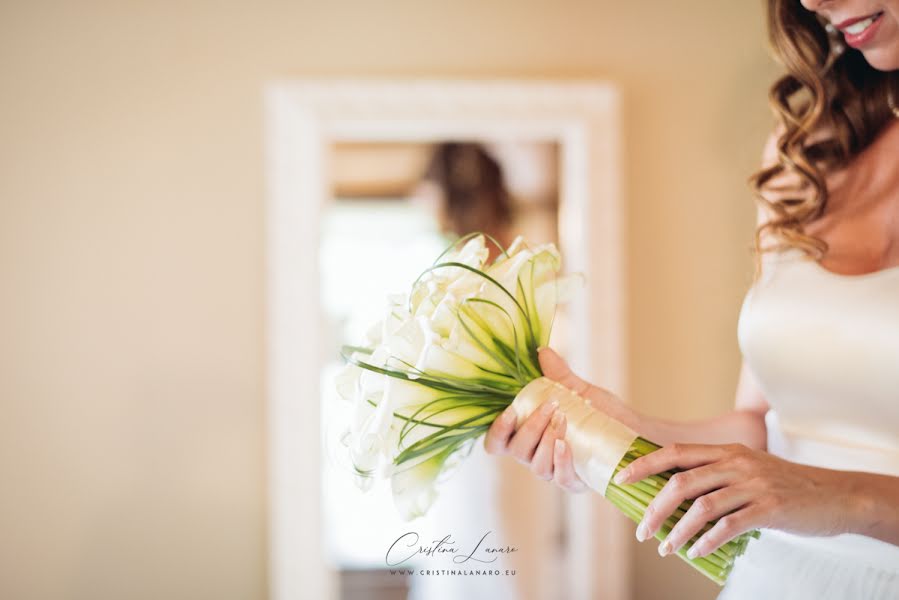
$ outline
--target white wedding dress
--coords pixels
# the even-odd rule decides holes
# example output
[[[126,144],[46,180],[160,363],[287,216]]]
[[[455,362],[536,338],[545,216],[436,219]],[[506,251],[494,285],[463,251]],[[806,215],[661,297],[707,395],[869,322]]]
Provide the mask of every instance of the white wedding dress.
[[[839,470],[865,471],[899,476],[899,267],[857,276],[835,274],[803,256],[797,249],[766,257],[761,276],[745,298],[739,321],[739,342],[744,356],[771,407],[765,418],[768,429],[768,452],[794,462]],[[857,534],[843,534],[831,537],[805,537],[764,528],[760,539],[751,541],[745,554],[738,559],[718,600],[899,599],[899,546]]]

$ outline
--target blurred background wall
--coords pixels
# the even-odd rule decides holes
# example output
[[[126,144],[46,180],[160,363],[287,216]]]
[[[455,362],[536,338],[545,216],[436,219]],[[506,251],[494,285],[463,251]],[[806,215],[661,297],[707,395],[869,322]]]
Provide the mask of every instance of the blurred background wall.
[[[661,415],[706,416],[730,407],[739,361],[735,337],[736,316],[751,273],[749,247],[754,212],[744,180],[756,165],[769,122],[764,93],[776,70],[765,55],[762,3],[683,0],[642,2],[517,0],[270,2],[156,1],[4,2],[0,10],[0,596],[20,600],[35,598],[263,598],[266,594],[266,480],[264,410],[264,177],[262,87],[271,78],[307,77],[600,78],[623,87],[631,400],[646,411]],[[633,545],[637,598],[713,598],[717,590],[677,561],[657,558],[654,544]]]

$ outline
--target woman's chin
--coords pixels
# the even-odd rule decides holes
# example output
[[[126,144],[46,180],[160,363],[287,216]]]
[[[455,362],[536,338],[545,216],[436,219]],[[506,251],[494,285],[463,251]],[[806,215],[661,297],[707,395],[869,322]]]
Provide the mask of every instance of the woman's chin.
[[[899,70],[899,47],[892,47],[888,48],[874,48],[864,51],[863,54],[867,62],[875,69],[886,72],[889,71]]]

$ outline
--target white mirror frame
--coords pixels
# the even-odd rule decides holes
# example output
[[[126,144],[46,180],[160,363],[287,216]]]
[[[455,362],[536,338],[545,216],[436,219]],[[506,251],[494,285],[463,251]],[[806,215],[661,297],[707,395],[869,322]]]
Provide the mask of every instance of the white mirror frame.
[[[622,213],[619,95],[615,87],[600,81],[451,81],[429,80],[389,81],[302,80],[272,83],[266,91],[267,149],[267,365],[269,492],[269,585],[271,599],[335,598],[335,581],[322,556],[321,486],[319,477],[321,461],[320,409],[318,228],[321,206],[329,199],[328,147],[336,141],[432,141],[453,140],[556,141],[560,148],[560,244],[567,270],[586,274],[586,288],[570,306],[572,322],[579,324],[571,339],[570,360],[575,370],[626,397],[624,247]],[[570,598],[623,600],[630,596],[629,525],[608,503],[592,494],[568,497],[569,513],[566,571]]]

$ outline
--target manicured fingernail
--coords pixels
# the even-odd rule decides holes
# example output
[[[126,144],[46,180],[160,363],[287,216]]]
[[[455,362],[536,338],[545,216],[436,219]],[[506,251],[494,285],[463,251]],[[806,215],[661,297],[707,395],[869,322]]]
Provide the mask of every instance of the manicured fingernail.
[[[559,404],[558,400],[553,399],[544,403],[542,406],[543,411],[547,414],[551,414],[558,408]]]
[[[671,552],[671,543],[666,539],[659,545],[658,550],[659,555],[663,557],[667,555]]]
[[[561,439],[556,439],[554,445],[554,450],[555,454],[559,455],[565,453],[565,442]]]
[[[561,413],[557,412],[555,412],[552,417],[550,422],[550,426],[554,429],[558,429],[559,422],[561,417]]]
[[[697,545],[693,545],[687,552],[687,557],[691,559],[694,559],[700,556],[700,553]]]
[[[619,484],[623,484],[628,479],[629,475],[629,470],[626,468],[621,470],[615,475],[613,479],[614,483]]]
[[[504,410],[502,417],[506,423],[513,424],[516,422],[517,418],[516,411],[511,405]]]
[[[538,345],[537,350],[538,353],[543,350],[549,348],[546,346],[539,346]]]
[[[638,541],[643,542],[647,538],[648,532],[646,524],[642,521],[638,526],[636,532],[636,537]]]

